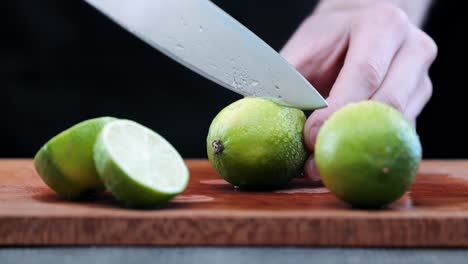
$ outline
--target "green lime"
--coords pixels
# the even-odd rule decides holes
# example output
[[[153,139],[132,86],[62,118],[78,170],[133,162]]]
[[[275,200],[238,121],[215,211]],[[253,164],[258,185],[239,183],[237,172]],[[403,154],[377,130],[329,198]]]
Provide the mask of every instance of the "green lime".
[[[189,172],[182,158],[173,146],[161,136],[149,129],[135,122],[127,120],[120,120],[108,124],[104,127],[98,137],[94,150],[94,158],[97,169],[102,180],[107,189],[112,193],[115,198],[132,207],[151,207],[165,203],[185,189],[189,179]]]
[[[46,184],[56,192],[68,198],[78,198],[89,191],[104,188],[99,178],[95,166],[93,158],[93,148],[98,134],[104,125],[116,119],[112,117],[100,117],[81,122],[55,136],[42,146],[35,156],[34,163],[36,170]]]
[[[387,105],[372,101],[365,101],[358,103],[352,103],[333,113],[320,129],[315,146],[315,161],[320,175],[324,184],[340,199],[357,207],[378,208],[388,204],[399,198],[407,191],[414,181],[421,160],[422,150],[418,135],[413,127],[401,113]]]
[[[218,174],[230,183],[237,187],[250,189],[277,188],[285,185],[293,178],[301,175],[303,165],[307,157],[307,152],[304,144],[303,135],[305,116],[301,110],[282,106],[270,100],[258,98],[244,98],[233,103],[222,110],[212,121],[207,138],[207,149],[208,157]]]

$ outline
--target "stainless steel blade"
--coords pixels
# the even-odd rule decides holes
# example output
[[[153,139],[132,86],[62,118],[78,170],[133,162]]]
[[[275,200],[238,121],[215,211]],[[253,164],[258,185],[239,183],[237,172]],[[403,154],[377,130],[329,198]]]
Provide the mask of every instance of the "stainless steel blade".
[[[246,96],[253,96],[270,98],[282,104],[303,109],[313,109],[326,107],[327,103],[317,91],[288,63],[273,49],[253,33],[210,1],[206,0],[85,0],[117,23],[155,48],[187,67],[224,87]]]

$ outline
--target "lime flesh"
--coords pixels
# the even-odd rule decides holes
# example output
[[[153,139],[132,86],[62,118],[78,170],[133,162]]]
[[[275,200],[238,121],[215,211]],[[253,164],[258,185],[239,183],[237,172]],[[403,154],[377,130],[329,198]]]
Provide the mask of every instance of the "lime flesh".
[[[119,120],[105,126],[98,137],[94,150],[94,158],[98,172],[107,189],[112,193],[114,197],[131,207],[153,207],[167,202],[176,195],[182,192],[187,185],[189,178],[189,172],[182,158],[172,145],[161,136],[149,129],[135,122],[127,120]]]

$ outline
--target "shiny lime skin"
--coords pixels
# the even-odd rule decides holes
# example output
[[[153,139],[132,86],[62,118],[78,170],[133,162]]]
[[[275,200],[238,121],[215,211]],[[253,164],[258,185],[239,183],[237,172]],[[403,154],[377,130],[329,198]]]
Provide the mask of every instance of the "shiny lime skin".
[[[331,115],[321,128],[318,135],[315,147],[315,161],[323,183],[340,199],[356,207],[373,208],[380,208],[398,199],[407,191],[414,181],[422,156],[422,149],[419,138],[414,128],[400,112],[385,104],[372,101],[365,101],[358,103],[351,103]]]
[[[46,184],[57,193],[68,198],[79,198],[90,191],[104,189],[103,185],[99,178],[93,159],[93,149],[97,136],[105,124],[117,119],[110,117],[100,117],[81,122],[69,128],[55,136],[42,146],[35,156],[34,163],[36,170]]]
[[[234,186],[247,189],[263,189],[278,188],[284,186],[293,178],[301,175],[303,166],[308,154],[303,139],[303,130],[306,117],[303,112],[297,109],[281,106],[274,102],[267,99],[255,98],[244,98],[233,103],[225,108],[215,117],[210,126],[206,144],[208,157],[218,174]]]

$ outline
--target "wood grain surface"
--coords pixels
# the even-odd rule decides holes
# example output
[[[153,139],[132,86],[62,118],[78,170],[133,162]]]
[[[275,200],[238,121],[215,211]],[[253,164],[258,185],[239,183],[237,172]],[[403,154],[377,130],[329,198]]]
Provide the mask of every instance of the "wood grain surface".
[[[11,160],[0,160],[0,245],[279,245],[332,246],[375,246],[449,247],[468,246],[468,161],[423,161],[415,183],[407,194],[384,210],[362,210],[354,209],[336,199],[328,190],[319,184],[296,181],[285,189],[265,192],[250,192],[237,190],[219,178],[206,160],[187,160],[191,175],[190,183],[185,192],[163,207],[147,210],[136,210],[123,207],[108,194],[91,197],[85,201],[76,202],[63,199],[51,191],[42,181],[33,168],[31,160]]]

